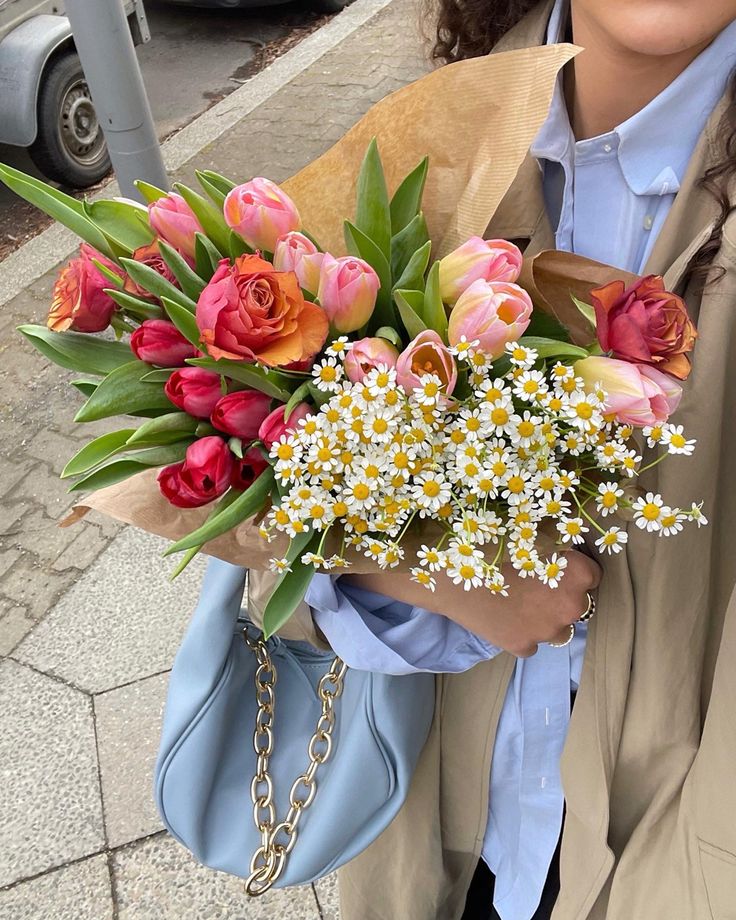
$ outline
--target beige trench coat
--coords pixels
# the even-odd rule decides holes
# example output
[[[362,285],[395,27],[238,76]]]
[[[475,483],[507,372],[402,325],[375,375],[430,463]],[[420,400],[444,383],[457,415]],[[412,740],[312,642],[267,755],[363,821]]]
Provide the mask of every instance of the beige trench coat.
[[[692,284],[681,290],[689,261],[709,234],[717,208],[696,181],[717,155],[714,140],[721,106],[714,114],[698,146],[681,189],[649,261],[648,271],[664,274],[667,287],[683,293],[699,329],[692,373],[676,418],[699,443],[693,458],[670,458],[644,482],[680,504],[703,499],[710,526],[661,541],[632,528],[626,554],[605,561],[597,615],[590,626],[582,678],[562,759],[562,774],[567,806],[561,853],[561,890],[552,920],[734,920],[736,916],[736,448],[736,214],[727,222],[716,262],[726,273],[701,295]],[[459,920],[486,829],[491,761],[496,727],[515,659],[504,654],[465,673],[437,676],[435,720],[404,807],[378,840],[340,872],[341,920]],[[554,239],[543,208],[538,167],[528,159],[489,228],[489,236],[530,240],[528,253],[554,246]],[[502,50],[542,43],[551,4],[545,2],[503,40]],[[290,630],[319,644],[308,610],[302,607]]]

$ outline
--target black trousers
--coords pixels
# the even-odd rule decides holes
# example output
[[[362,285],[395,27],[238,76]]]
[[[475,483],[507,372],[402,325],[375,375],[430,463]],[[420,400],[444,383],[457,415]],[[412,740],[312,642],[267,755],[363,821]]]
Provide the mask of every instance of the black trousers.
[[[500,920],[499,915],[493,907],[493,899],[495,883],[495,877],[484,861],[480,860],[477,867],[468,892],[462,920]],[[560,886],[559,877],[559,861],[560,845],[559,843],[552,860],[539,905],[531,920],[549,920],[558,895]]]

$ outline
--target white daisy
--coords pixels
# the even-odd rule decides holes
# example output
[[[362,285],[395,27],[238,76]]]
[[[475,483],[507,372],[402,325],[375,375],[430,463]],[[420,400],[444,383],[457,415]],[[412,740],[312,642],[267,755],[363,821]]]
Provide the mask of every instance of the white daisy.
[[[621,552],[624,546],[628,541],[628,533],[616,527],[612,527],[603,534],[600,538],[595,541],[601,553],[616,554]]]

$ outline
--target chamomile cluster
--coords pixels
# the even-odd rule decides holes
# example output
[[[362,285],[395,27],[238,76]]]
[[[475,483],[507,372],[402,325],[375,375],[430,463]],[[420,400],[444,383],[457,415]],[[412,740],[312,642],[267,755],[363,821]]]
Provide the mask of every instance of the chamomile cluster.
[[[622,508],[632,509],[636,525],[666,536],[679,532],[687,519],[706,523],[699,506],[684,511],[667,507],[660,496],[650,493],[633,500],[629,481],[638,475],[643,460],[632,443],[633,429],[610,420],[603,388],[588,389],[569,364],[552,362],[520,343],[511,343],[501,359],[494,362],[473,343],[463,341],[452,350],[460,368],[458,387],[448,395],[439,376],[429,372],[420,377],[420,385],[408,393],[398,384],[395,368],[379,364],[357,383],[346,378],[342,362],[350,344],[338,339],[339,346],[314,367],[313,377],[327,400],[270,448],[281,500],[265,521],[263,533],[284,532],[292,541],[316,534],[301,561],[327,570],[346,566],[345,550],[350,545],[385,570],[398,566],[405,558],[404,538],[413,522],[424,520],[428,539],[408,562],[412,579],[432,591],[441,573],[466,589],[483,587],[500,595],[508,592],[500,563],[509,561],[520,577],[537,578],[553,588],[563,579],[567,562],[561,550],[583,543],[593,529],[600,553],[620,553],[628,539],[626,530],[606,520]],[[644,430],[649,445],[665,445],[669,453],[691,453],[694,445],[676,425]],[[341,536],[341,551],[326,558],[323,550],[331,527]],[[271,561],[274,570],[287,571],[292,554]]]

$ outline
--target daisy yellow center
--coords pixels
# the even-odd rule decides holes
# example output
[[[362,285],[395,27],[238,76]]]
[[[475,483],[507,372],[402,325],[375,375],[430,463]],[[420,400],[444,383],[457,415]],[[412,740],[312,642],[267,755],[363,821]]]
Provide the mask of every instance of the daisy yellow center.
[[[534,394],[539,390],[539,386],[536,380],[526,380],[523,386],[523,391],[528,394]]]
[[[507,410],[499,407],[493,410],[491,414],[491,421],[496,425],[505,425],[509,419],[509,414]]]
[[[539,483],[540,488],[546,491],[548,491],[554,488],[554,480],[550,477],[543,477]]]
[[[327,420],[332,424],[334,424],[338,422],[340,418],[340,412],[335,408],[331,406],[326,413]]]
[[[515,360],[520,361],[527,361],[527,352],[522,348],[515,348],[512,355]]]
[[[476,571],[474,567],[470,565],[465,564],[459,567],[459,573],[463,579],[472,579],[476,575]]]
[[[312,420],[308,420],[303,427],[304,433],[308,435],[313,435],[317,430],[317,426],[316,422]]]
[[[294,452],[293,448],[288,444],[280,444],[277,449],[277,455],[280,460],[289,460],[293,458]]]
[[[678,433],[673,433],[670,438],[670,442],[674,447],[678,448],[682,448],[686,446],[686,440],[683,435]]]
[[[463,443],[465,439],[465,435],[462,431],[455,429],[451,434],[451,440],[454,444],[458,445]]]
[[[343,451],[340,456],[341,462],[346,466],[352,463],[353,457],[352,452],[348,451]]]
[[[491,480],[487,478],[482,478],[478,484],[480,490],[484,492],[489,492],[493,489],[493,484]]]
[[[440,486],[438,482],[434,480],[429,480],[423,484],[423,491],[425,496],[432,498],[434,498],[438,496],[440,492]]]
[[[604,545],[609,546],[614,545],[618,543],[618,535],[614,532],[609,532],[604,535],[603,541]]]
[[[535,426],[532,422],[524,420],[520,423],[518,427],[518,432],[520,436],[526,438],[530,437],[534,434],[535,430]]]
[[[352,491],[353,495],[357,500],[362,501],[368,498],[370,494],[370,490],[368,486],[364,483],[359,483],[354,486]]]
[[[312,506],[310,513],[313,519],[321,519],[326,514],[326,510],[323,505],[316,504]]]
[[[607,492],[603,494],[601,501],[602,505],[606,508],[613,508],[617,503],[617,496],[612,492]]]
[[[488,389],[485,395],[485,400],[492,403],[496,401],[502,397],[502,391],[495,387]]]
[[[426,562],[431,564],[435,564],[439,562],[439,556],[437,552],[433,551],[428,551],[425,556]]]
[[[574,392],[576,388],[576,384],[574,378],[572,378],[563,380],[561,386],[564,392],[569,393]]]
[[[505,473],[507,468],[506,464],[502,461],[497,461],[492,464],[491,469],[495,476],[503,476]]]
[[[470,416],[466,421],[466,426],[468,430],[474,432],[479,430],[480,426],[480,420],[474,416]]]
[[[286,525],[289,521],[289,517],[287,512],[283,509],[278,509],[275,514],[275,518],[276,522],[280,525]]]
[[[561,511],[561,507],[560,502],[556,501],[550,501],[547,505],[547,515],[556,515]]]
[[[677,516],[673,514],[663,517],[661,522],[664,527],[672,527],[677,521]]]
[[[552,397],[549,401],[549,409],[554,412],[559,412],[562,407],[562,400],[558,397]]]
[[[439,393],[440,389],[439,385],[433,381],[429,381],[423,385],[423,391],[425,395],[431,397],[435,397]]]
[[[323,447],[318,449],[317,455],[319,460],[323,462],[326,462],[330,460],[332,456],[332,451],[327,447]]]
[[[470,557],[473,555],[473,551],[472,547],[471,547],[466,544],[460,544],[457,549],[459,555],[466,557]]]
[[[373,464],[368,464],[365,469],[367,476],[371,478],[377,478],[379,474],[379,470],[377,466]]]
[[[428,572],[418,571],[415,576],[416,580],[421,584],[425,585],[431,583],[431,576]]]
[[[384,398],[387,405],[393,406],[397,404],[399,399],[399,393],[396,391],[391,391],[386,393]]]
[[[581,529],[580,524],[575,521],[571,521],[566,524],[566,530],[569,535],[575,536],[581,533]]]
[[[525,482],[523,478],[519,476],[512,476],[509,480],[508,484],[508,488],[510,492],[514,494],[518,494],[522,492],[525,486]]]
[[[373,431],[377,434],[381,434],[385,433],[388,428],[388,422],[384,418],[378,418],[374,420],[372,427]]]
[[[442,519],[448,518],[452,516],[453,511],[452,504],[447,503],[442,505],[437,512],[437,516]]]
[[[576,413],[578,417],[582,419],[587,420],[591,418],[593,414],[593,408],[591,404],[584,401],[579,403],[576,407]]]
[[[549,578],[556,578],[560,571],[560,566],[555,563],[550,563],[547,567],[546,571]]]
[[[347,514],[348,510],[348,506],[345,502],[340,500],[336,502],[333,507],[333,513],[338,517],[343,517]]]
[[[479,471],[478,466],[474,463],[471,462],[465,465],[465,472],[466,476],[471,477],[476,476]]]
[[[647,502],[642,509],[642,516],[649,521],[655,521],[659,519],[661,514],[661,508],[656,504],[652,502]]]

